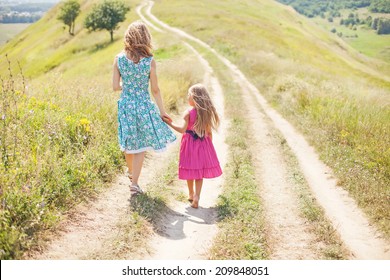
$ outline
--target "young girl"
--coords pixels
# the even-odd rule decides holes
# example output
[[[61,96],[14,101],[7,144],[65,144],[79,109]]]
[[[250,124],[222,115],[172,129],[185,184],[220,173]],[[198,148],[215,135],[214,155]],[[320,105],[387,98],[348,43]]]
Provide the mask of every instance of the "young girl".
[[[208,92],[204,86],[200,84],[195,84],[188,89],[188,102],[191,107],[183,113],[184,123],[181,125],[174,124],[170,118],[164,118],[165,122],[178,132],[183,133],[180,150],[179,169],[179,179],[187,180],[187,184],[189,192],[189,199],[193,208],[198,208],[199,199],[203,183],[203,178],[214,178],[220,176],[222,172],[212,141],[212,129],[216,129],[219,124],[219,118]],[[194,188],[194,180],[195,182],[195,191]]]
[[[170,120],[170,117],[166,114],[158,85],[156,70],[156,63],[152,56],[151,36],[145,24],[139,20],[131,24],[125,33],[124,40],[124,51],[116,56],[113,69],[113,87],[114,91],[122,90],[118,105],[118,137],[121,151],[124,152],[127,165],[129,178],[131,181],[130,191],[132,196],[143,192],[138,183],[144,159],[145,151],[150,150],[161,151],[165,149],[168,143],[175,141],[176,137],[166,124],[162,120],[162,118]],[[157,105],[158,111],[155,104],[151,100],[148,88],[149,83]],[[122,87],[120,82],[122,79]]]

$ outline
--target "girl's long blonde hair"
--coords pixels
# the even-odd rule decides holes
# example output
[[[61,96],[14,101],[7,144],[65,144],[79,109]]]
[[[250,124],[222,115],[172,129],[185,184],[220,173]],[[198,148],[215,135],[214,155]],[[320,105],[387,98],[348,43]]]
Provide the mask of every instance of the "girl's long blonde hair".
[[[219,125],[220,121],[218,114],[208,92],[206,88],[201,84],[195,84],[189,88],[189,94],[191,95],[194,102],[194,106],[197,111],[197,118],[194,124],[193,129],[197,135],[201,137],[205,136],[206,132],[211,131],[211,129],[217,129]]]
[[[137,64],[142,57],[148,57],[152,56],[152,52],[151,37],[150,33],[145,24],[141,21],[136,21],[131,23],[125,33],[124,39],[125,51],[128,56]]]

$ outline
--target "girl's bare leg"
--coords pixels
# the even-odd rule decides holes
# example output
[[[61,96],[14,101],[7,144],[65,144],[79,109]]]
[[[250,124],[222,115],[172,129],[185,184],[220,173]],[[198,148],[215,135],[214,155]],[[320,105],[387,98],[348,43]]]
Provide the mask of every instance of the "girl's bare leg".
[[[191,207],[192,206],[194,208],[198,208],[198,205],[200,197],[202,187],[203,183],[203,179],[198,179],[200,180],[195,180],[195,193]]]
[[[187,184],[189,193],[189,198],[187,199],[191,202],[193,201],[194,193],[194,180],[187,180]]]
[[[133,173],[132,180],[132,185],[138,185],[138,180],[140,176],[141,171],[143,166],[144,156],[145,158],[145,152],[141,152],[133,155],[132,166],[132,175]]]

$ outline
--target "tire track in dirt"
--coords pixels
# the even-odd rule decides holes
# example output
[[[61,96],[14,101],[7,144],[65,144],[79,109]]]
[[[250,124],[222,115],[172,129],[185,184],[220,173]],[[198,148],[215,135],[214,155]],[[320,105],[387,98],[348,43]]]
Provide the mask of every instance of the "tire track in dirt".
[[[197,44],[207,49],[217,57],[230,71],[235,81],[242,89],[243,97],[249,109],[253,111],[253,98],[261,105],[266,117],[272,121],[274,127],[278,129],[295,155],[314,196],[323,208],[327,217],[331,222],[333,226],[339,233],[342,240],[351,252],[353,258],[360,259],[390,259],[389,244],[375,228],[368,221],[362,210],[358,208],[355,201],[350,197],[346,191],[338,187],[330,169],[320,161],[318,156],[314,150],[300,134],[278,113],[268,105],[267,101],[261,95],[257,89],[236,66],[207,44],[193,36],[190,35],[181,30],[172,27],[159,20],[151,13],[151,9],[154,3],[151,1],[147,1],[146,13],[154,22],[159,24],[164,29],[174,33],[181,37]],[[255,116],[252,116],[252,127],[255,128],[259,124],[262,117],[260,112],[254,111]],[[271,180],[263,186],[284,184],[284,182],[273,182]],[[286,207],[286,205],[275,200],[276,205],[281,205],[280,209]],[[279,240],[282,236],[276,236],[272,239]],[[288,216],[283,218],[283,222],[288,220]],[[262,143],[262,139],[255,139],[260,143]],[[288,188],[283,188],[283,191],[288,191]],[[269,196],[264,199],[267,200],[273,196]],[[263,168],[267,168],[263,161]],[[267,207],[266,212],[271,211]],[[272,215],[278,215],[278,211]],[[288,256],[282,256],[282,258],[288,258]],[[300,232],[306,231],[301,228]],[[275,169],[279,165],[274,165]],[[264,149],[266,146],[263,141]],[[266,180],[264,175],[262,179]],[[272,186],[269,190],[273,190]],[[258,156],[261,165],[261,160]]]

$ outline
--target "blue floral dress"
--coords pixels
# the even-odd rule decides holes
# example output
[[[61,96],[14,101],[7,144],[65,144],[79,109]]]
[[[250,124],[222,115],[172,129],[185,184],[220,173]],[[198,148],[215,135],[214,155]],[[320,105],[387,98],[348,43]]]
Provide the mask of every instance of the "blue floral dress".
[[[176,137],[170,129],[162,120],[158,109],[155,103],[151,99],[150,94],[148,89],[152,57],[148,57],[142,58],[137,64],[126,57],[125,53],[122,53],[117,56],[117,64],[122,80],[122,92],[118,104],[118,138],[121,150],[127,153],[132,154],[150,150],[161,151],[165,149],[168,144],[175,141]]]

